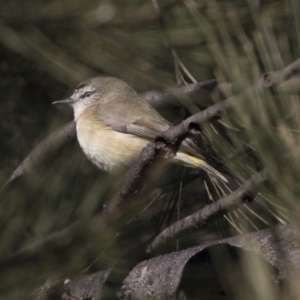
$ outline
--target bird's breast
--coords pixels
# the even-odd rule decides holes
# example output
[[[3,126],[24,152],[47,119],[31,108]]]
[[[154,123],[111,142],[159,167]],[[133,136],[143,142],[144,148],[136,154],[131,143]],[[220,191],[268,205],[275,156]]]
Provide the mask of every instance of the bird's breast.
[[[95,119],[82,116],[76,120],[77,137],[80,145],[88,159],[98,167],[108,172],[112,173],[131,163],[133,159],[137,157],[146,145],[148,141],[142,138],[129,134],[118,132]]]

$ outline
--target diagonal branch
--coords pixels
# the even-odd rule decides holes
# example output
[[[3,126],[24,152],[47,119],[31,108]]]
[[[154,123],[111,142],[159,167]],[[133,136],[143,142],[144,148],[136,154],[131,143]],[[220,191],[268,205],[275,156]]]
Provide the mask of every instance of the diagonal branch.
[[[60,148],[67,142],[72,139],[76,136],[75,122],[71,121],[61,128],[53,133],[34,148],[15,170],[7,181],[3,187],[4,187],[12,181],[27,172],[29,172],[34,169],[51,154],[56,151]]]
[[[184,86],[172,88],[165,90],[158,90],[150,91],[143,93],[139,95],[143,100],[147,102],[151,105],[156,109],[162,110],[166,109],[182,107],[181,101],[178,101],[178,97],[184,96],[190,98],[195,105],[204,107],[212,104],[210,97],[210,93],[214,92],[222,97],[229,88],[230,90],[230,84],[225,84],[219,85],[216,79],[212,79],[206,81],[190,84]]]
[[[248,194],[260,184],[267,180],[267,174],[266,170],[262,170],[262,171],[254,175],[241,186],[230,194],[220,199],[212,204],[205,206],[204,208],[173,224],[164,230],[156,237],[148,248],[146,252],[152,252],[160,246],[170,240],[188,234],[198,231],[202,227],[207,225],[211,223],[221,216],[241,205],[247,202],[252,201],[253,197],[249,197]]]

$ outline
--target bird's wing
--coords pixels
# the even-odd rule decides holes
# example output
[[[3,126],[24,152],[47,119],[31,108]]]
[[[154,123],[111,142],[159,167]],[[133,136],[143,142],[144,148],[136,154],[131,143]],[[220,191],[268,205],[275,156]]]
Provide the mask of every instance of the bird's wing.
[[[147,103],[144,102],[140,103],[141,102],[135,104],[139,106],[139,115],[136,111],[134,106],[130,107],[125,110],[122,110],[123,107],[113,106],[110,110],[106,109],[105,112],[101,109],[101,106],[99,106],[99,110],[96,110],[96,118],[107,126],[108,126],[119,132],[136,135],[146,139],[150,141],[151,140],[161,133],[167,130],[172,124],[166,120],[152,107]],[[202,158],[199,147],[194,143],[192,139],[186,138],[182,143],[180,147],[181,150],[197,157]]]
[[[162,132],[168,129],[172,124],[166,120],[152,107],[147,103],[137,97],[133,97],[128,103],[120,103],[113,101],[106,103],[104,108],[102,104],[97,105],[97,108],[93,110],[97,119],[101,122],[119,132],[131,134],[139,136],[143,138],[151,140],[152,139]]]
[[[172,125],[167,122],[168,121],[163,121],[155,119],[141,119],[143,118],[136,120],[130,124],[125,125],[125,132],[131,134],[139,136],[150,140],[155,138],[158,135],[164,131],[165,131]]]
[[[120,123],[115,124],[110,126],[115,130],[124,133],[136,135],[146,139],[150,141],[160,134],[168,129],[168,128],[173,125],[165,120],[150,119],[142,118],[138,119],[131,123],[121,125]],[[200,154],[200,150],[198,146],[194,143],[192,139],[188,138],[181,143],[180,150],[184,151],[197,157],[202,158]]]

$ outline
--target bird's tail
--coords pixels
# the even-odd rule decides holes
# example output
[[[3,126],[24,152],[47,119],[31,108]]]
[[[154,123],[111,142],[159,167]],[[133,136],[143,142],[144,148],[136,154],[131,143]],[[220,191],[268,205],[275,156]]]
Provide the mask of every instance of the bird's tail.
[[[227,183],[228,181],[221,173],[207,163],[202,159],[189,154],[184,152],[178,151],[176,155],[172,160],[176,163],[187,167],[194,168],[200,168]]]

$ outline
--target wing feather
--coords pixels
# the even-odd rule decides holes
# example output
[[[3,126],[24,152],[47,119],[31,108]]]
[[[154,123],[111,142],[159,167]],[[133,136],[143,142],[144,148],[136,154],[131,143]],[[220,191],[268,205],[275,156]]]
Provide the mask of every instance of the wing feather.
[[[172,124],[166,120],[152,107],[147,103],[140,99],[135,99],[135,106],[129,107],[125,110],[123,110],[123,106],[119,105],[114,105],[109,108],[111,109],[102,110],[100,104],[96,112],[96,117],[107,126],[111,127],[115,130],[127,134],[131,134],[139,136],[150,141],[151,140],[161,133],[167,130]],[[187,138],[181,143],[180,150],[193,155],[199,158],[203,158],[200,154],[200,149],[191,138]],[[139,107],[138,114],[135,108],[138,104]]]

